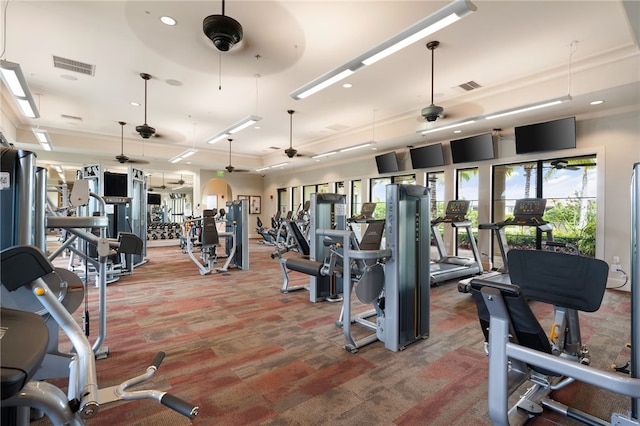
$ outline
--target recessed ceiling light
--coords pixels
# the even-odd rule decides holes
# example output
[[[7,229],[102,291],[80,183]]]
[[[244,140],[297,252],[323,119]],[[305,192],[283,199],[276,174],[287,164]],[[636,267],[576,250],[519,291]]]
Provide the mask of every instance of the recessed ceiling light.
[[[604,101],[602,100],[598,100],[590,102],[590,105],[598,105],[604,103]]]
[[[454,133],[457,134],[461,133],[463,131],[459,130],[455,130]]]
[[[172,26],[176,25],[177,21],[173,18],[168,16],[161,16],[160,19],[161,22],[167,25]]]
[[[136,107],[141,105],[140,103],[132,101],[131,103],[130,101],[130,105],[135,106],[136,106]]]
[[[352,84],[350,83],[345,83],[341,86],[344,88],[351,88],[352,86]]]

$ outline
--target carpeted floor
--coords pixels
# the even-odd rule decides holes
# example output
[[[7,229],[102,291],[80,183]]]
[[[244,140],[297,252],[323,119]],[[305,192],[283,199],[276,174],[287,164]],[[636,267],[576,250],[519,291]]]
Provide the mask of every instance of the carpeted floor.
[[[145,385],[167,391],[200,406],[200,415],[191,421],[150,400],[104,405],[96,416],[86,422],[91,425],[313,425],[487,425],[487,360],[473,302],[469,295],[459,293],[454,282],[432,288],[430,337],[396,353],[386,350],[379,341],[363,348],[356,354],[345,352],[342,331],[334,325],[340,313],[341,304],[310,303],[307,290],[281,294],[282,277],[277,262],[269,257],[274,248],[250,242],[250,271],[232,270],[201,277],[196,266],[177,246],[148,249],[149,262],[135,269],[135,273],[107,286],[108,314],[106,343],[110,356],[97,362],[100,388],[115,385],[129,377],[143,373],[157,351],[166,351],[167,357],[154,378]],[[592,365],[607,369],[611,363],[625,361],[628,357],[630,299],[627,293],[608,290],[602,308],[596,313],[582,315],[582,335],[592,354]],[[562,402],[576,402],[586,411],[608,418],[611,409],[626,411],[628,401],[578,383],[557,394]],[[533,424],[573,424],[562,417],[546,414]],[[90,287],[89,305],[94,321],[97,316],[97,289]],[[552,308],[535,304],[534,309],[546,322],[551,322]],[[291,273],[292,285],[304,283],[308,277]]]

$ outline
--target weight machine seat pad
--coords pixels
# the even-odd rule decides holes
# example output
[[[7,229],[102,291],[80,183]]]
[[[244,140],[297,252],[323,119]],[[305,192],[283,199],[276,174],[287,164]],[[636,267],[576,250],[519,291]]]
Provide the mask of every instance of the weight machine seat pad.
[[[320,277],[321,275],[320,271],[325,264],[302,258],[290,258],[286,260],[285,265],[288,269],[298,272],[313,276]]]
[[[49,338],[48,331],[43,319],[39,315],[29,312],[5,308],[0,308],[0,326],[3,332],[0,353],[1,399],[5,400],[13,396],[22,389],[40,367],[46,353]]]
[[[297,246],[300,253],[307,256],[310,255],[310,247],[306,239],[295,221],[287,220],[285,224],[287,228],[293,236],[295,240]]]
[[[118,236],[119,245],[117,249],[118,253],[142,255],[143,249],[143,242],[141,238],[134,233],[126,232],[120,232]]]
[[[552,354],[552,349],[547,335],[532,311],[520,288],[516,285],[480,279],[472,279],[470,283],[470,292],[476,304],[480,325],[485,337],[485,341],[489,342],[489,335],[490,315],[481,292],[482,287],[490,287],[499,290],[501,293],[510,317],[510,333],[514,342],[547,354]],[[547,376],[557,376],[557,373],[530,365],[529,367]]]
[[[540,301],[561,307],[570,308],[586,312],[593,312],[599,309],[605,292],[609,268],[605,261],[587,257],[555,252],[535,250],[510,250],[507,254],[509,271],[511,282],[519,286],[527,299]]]
[[[54,268],[44,255],[39,248],[29,245],[16,246],[5,249],[0,252],[0,268],[2,275],[0,279],[2,283],[9,291],[13,291],[24,285],[33,281],[54,271]]]

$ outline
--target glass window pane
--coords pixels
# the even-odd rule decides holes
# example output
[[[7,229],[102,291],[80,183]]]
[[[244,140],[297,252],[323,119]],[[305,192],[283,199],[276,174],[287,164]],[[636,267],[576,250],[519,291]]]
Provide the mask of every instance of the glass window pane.
[[[426,177],[430,195],[430,218],[434,219],[440,216],[444,215],[445,207],[445,202],[444,198],[445,194],[444,171],[436,172],[427,173]],[[431,240],[431,252],[430,254],[432,259],[439,259],[439,253],[433,237]],[[439,231],[443,236],[443,223],[438,226]]]
[[[469,210],[466,217],[471,221],[471,230],[477,242],[478,222],[478,199],[479,189],[478,168],[470,168],[466,169],[460,169],[456,170],[457,180],[457,184],[456,188],[457,192],[457,199],[470,201]],[[473,255],[470,249],[467,232],[462,229],[460,233],[456,228],[456,254],[462,256],[472,258]]]
[[[508,217],[512,217],[516,200],[526,198],[537,198],[537,179],[538,173],[537,162],[529,162],[496,166],[492,169],[494,174],[493,199],[493,223],[500,222]],[[504,230],[508,245],[530,246],[536,248],[536,228],[527,226],[506,226]],[[494,268],[500,268],[505,264],[500,254],[497,238],[492,234],[492,250],[493,254],[492,259]]]
[[[351,183],[351,216],[359,214],[362,206],[364,196],[362,182],[361,180],[353,180]]]
[[[416,183],[416,175],[414,174],[409,174],[411,175],[406,175],[396,176],[392,177],[392,183],[399,184],[404,184],[415,185]]]
[[[391,184],[391,177],[385,177],[383,178],[374,178],[370,180],[370,186],[371,202],[377,202],[373,217],[376,219],[381,219],[386,217],[386,186]]]
[[[542,165],[543,187],[542,195],[547,201],[544,219],[552,223],[554,240],[564,242],[577,247],[582,255],[595,257],[595,240],[597,177],[597,169],[596,158],[592,156],[546,161]]]

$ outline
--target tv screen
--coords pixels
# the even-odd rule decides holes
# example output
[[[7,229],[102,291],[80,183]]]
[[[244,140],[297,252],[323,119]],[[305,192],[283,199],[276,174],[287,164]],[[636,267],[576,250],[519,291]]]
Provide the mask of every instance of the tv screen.
[[[524,126],[515,127],[515,134],[516,154],[522,154],[535,152],[567,149],[576,147],[576,134],[575,117],[568,118]]]
[[[443,147],[441,143],[434,144],[412,149],[410,151],[411,160],[413,169],[430,168],[444,165]]]
[[[399,168],[397,157],[395,151],[384,154],[375,157],[378,171],[379,174],[398,172]]]
[[[127,174],[114,173],[110,172],[104,172],[104,196],[128,197],[128,183]]]
[[[147,204],[152,205],[161,205],[161,194],[153,193],[147,193]]]
[[[472,162],[491,159],[495,159],[493,140],[491,133],[483,134],[461,139],[450,141],[450,145],[453,163],[459,163]]]

